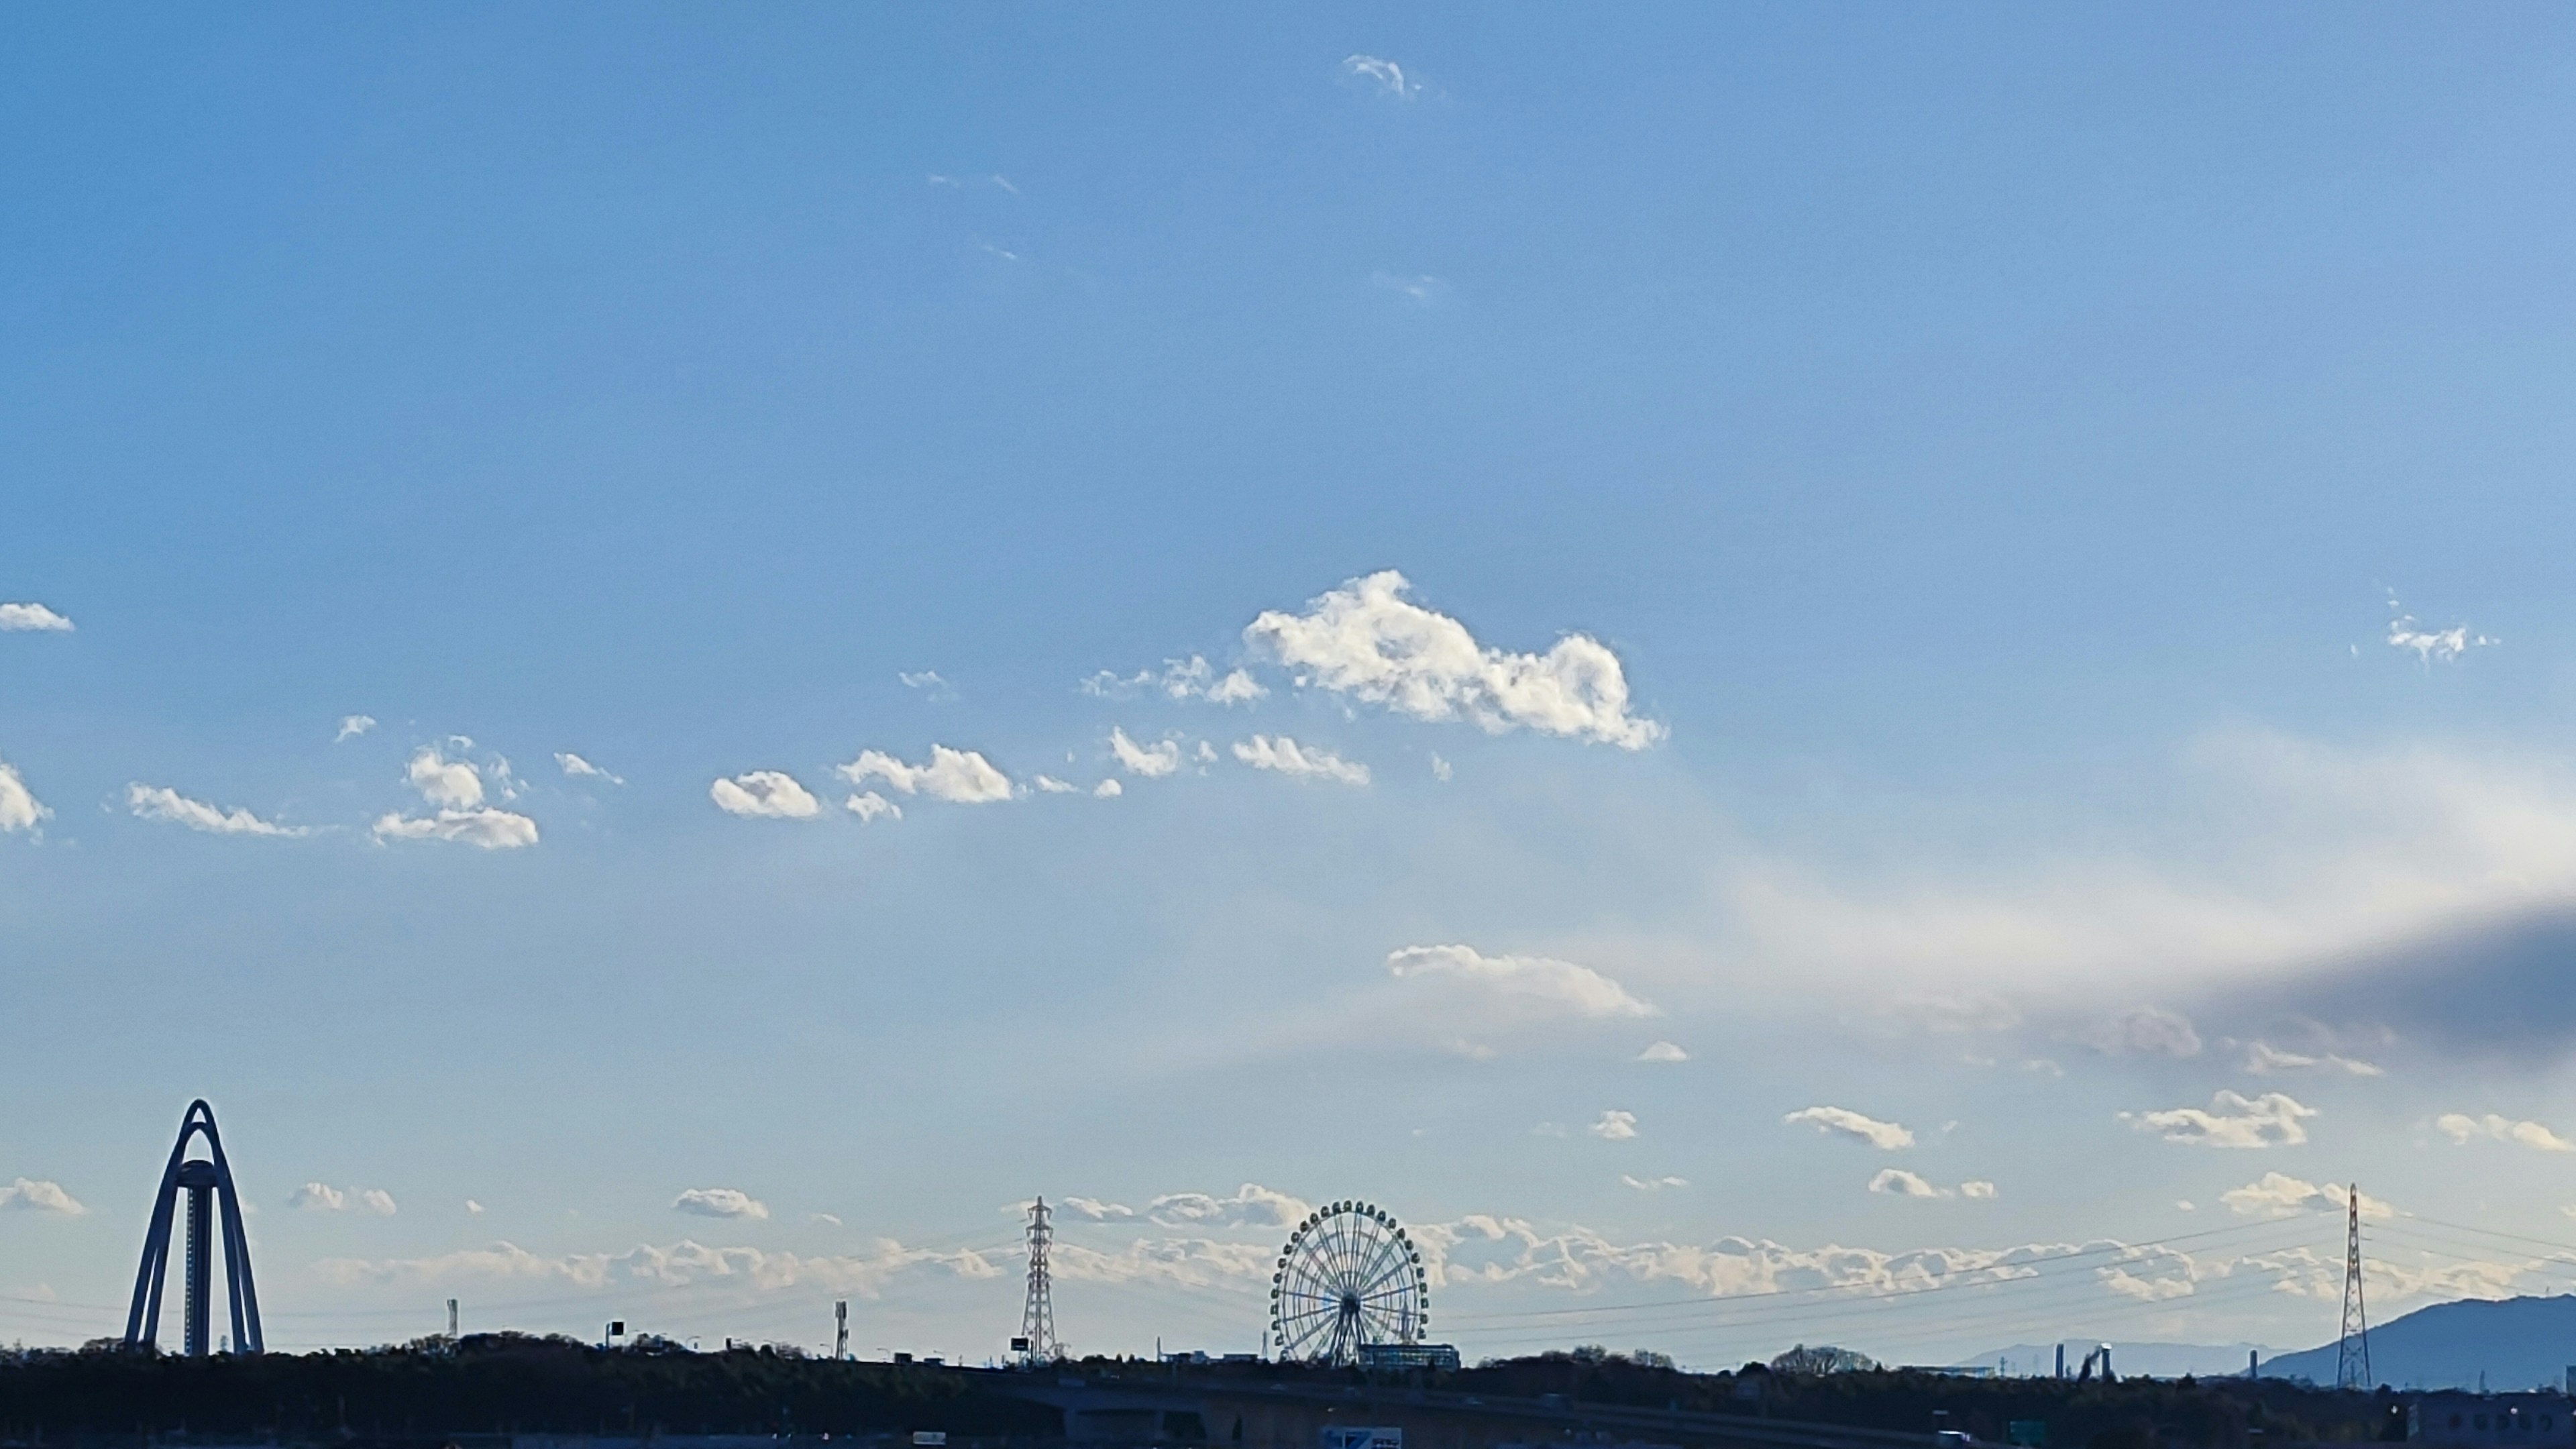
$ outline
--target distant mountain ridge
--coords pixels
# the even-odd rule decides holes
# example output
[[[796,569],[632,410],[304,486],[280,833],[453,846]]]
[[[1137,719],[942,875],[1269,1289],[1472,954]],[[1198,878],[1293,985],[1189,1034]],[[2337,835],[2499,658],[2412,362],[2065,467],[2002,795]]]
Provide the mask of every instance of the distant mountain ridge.
[[[2576,1364],[2576,1295],[2464,1300],[2425,1307],[2372,1329],[2368,1337],[2373,1381],[2399,1388],[2486,1388],[2499,1392],[2565,1388],[2569,1369]],[[2328,1344],[2262,1361],[2260,1375],[2333,1384],[2338,1374],[2339,1344]]]

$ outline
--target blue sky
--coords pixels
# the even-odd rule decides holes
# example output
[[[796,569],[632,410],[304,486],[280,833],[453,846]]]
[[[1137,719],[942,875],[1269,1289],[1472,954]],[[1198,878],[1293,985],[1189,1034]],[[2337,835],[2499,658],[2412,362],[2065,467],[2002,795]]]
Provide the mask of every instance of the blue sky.
[[[1714,1364],[1826,1337],[1909,1361],[2064,1334],[2305,1346],[2332,1335],[2341,1244],[2307,1187],[2357,1179],[2382,1204],[2379,1302],[2564,1287],[2576,1111],[2558,1041],[2576,864],[2570,396],[2570,18],[2542,7],[1539,11],[1308,6],[1264,11],[800,8],[16,13],[0,21],[0,254],[0,630],[0,1084],[0,1337],[75,1341],[118,1322],[157,1160],[189,1097],[215,1100],[248,1191],[273,1343],[369,1342],[468,1323],[819,1341],[846,1295],[859,1347],[989,1355],[1016,1325],[1015,1203],[1070,1198],[1059,1318],[1076,1348],[1256,1347],[1268,1260],[1301,1202],[1381,1201],[1434,1246],[1436,1327],[1476,1354],[1593,1338]]]

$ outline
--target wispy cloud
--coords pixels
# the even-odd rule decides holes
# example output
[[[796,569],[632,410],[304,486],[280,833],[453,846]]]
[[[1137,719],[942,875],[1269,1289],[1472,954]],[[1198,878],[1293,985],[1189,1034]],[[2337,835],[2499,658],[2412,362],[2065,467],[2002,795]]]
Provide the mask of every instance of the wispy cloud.
[[[1544,654],[1512,653],[1480,644],[1462,623],[1405,599],[1409,584],[1402,574],[1388,570],[1356,579],[1313,599],[1304,612],[1264,611],[1244,630],[1248,646],[1296,672],[1298,683],[1348,695],[1428,722],[1467,719],[1494,733],[1524,727],[1551,734],[1642,750],[1665,736],[1664,725],[1631,715],[1628,686],[1618,657],[1585,634],[1567,634]]]
[[[2481,1138],[2518,1145],[2549,1152],[2576,1152],[2576,1142],[2570,1141],[2543,1124],[2532,1120],[2512,1120],[2497,1114],[2474,1116],[2458,1113],[2445,1113],[2435,1120],[2436,1128],[2455,1143],[2463,1145]]]
[[[376,727],[378,722],[371,716],[363,714],[353,714],[342,717],[333,740],[335,744],[364,735]]]
[[[1397,274],[1381,270],[1371,273],[1371,285],[1401,295],[1416,305],[1429,306],[1443,300],[1450,291],[1449,284],[1440,277],[1424,274]]]
[[[140,818],[177,824],[207,833],[279,837],[300,837],[312,833],[309,827],[288,827],[260,818],[245,807],[227,812],[216,806],[186,797],[169,788],[130,783],[128,787],[128,803],[131,813]]]
[[[1685,1188],[1689,1185],[1686,1179],[1676,1176],[1643,1179],[1622,1173],[1619,1180],[1623,1185],[1638,1191],[1651,1193],[1671,1189]]]
[[[1950,1190],[1937,1187],[1921,1176],[1908,1170],[1893,1167],[1882,1169],[1870,1179],[1866,1189],[1871,1193],[1923,1199],[1945,1198],[1953,1195]]]
[[[2188,1058],[2198,1055],[2204,1046],[2192,1022],[2180,1013],[2153,1007],[2145,1007],[2090,1024],[2078,1034],[2083,1043],[2110,1055],[2140,1055]]]
[[[1357,786],[1366,786],[1372,779],[1367,765],[1345,759],[1325,748],[1299,745],[1293,738],[1284,735],[1274,738],[1257,734],[1245,741],[1238,741],[1230,748],[1237,759],[1253,767],[1298,778],[1321,779]]]
[[[1784,1125],[1813,1125],[1821,1133],[1864,1143],[1879,1150],[1897,1150],[1912,1147],[1916,1139],[1910,1130],[1897,1123],[1879,1120],[1849,1109],[1833,1106],[1815,1106],[1787,1113],[1782,1120]]]
[[[2215,1093],[2211,1109],[2183,1108],[2119,1115],[2141,1130],[2159,1132],[2167,1142],[2237,1149],[2299,1145],[2308,1139],[2304,1121],[2322,1114],[2281,1093],[2267,1093],[2251,1099],[2228,1089]]]
[[[1356,53],[1347,57],[1341,65],[1345,75],[1367,82],[1376,93],[1397,99],[1411,101],[1420,95],[1422,88],[1418,81],[1409,80],[1399,64],[1391,60],[1362,53]]]
[[[1604,1140],[1619,1141],[1635,1139],[1640,1135],[1637,1114],[1625,1110],[1612,1109],[1603,1111],[1599,1119],[1586,1128],[1589,1133]]]
[[[954,687],[937,672],[925,670],[917,672],[898,672],[897,678],[905,686],[921,693],[928,699],[940,702],[954,701],[960,697]]]
[[[1655,1063],[1664,1064],[1685,1062],[1690,1059],[1689,1053],[1679,1046],[1669,1041],[1656,1041],[1641,1051],[1635,1060],[1642,1063]]]
[[[844,801],[844,808],[864,823],[880,819],[901,820],[903,813],[900,807],[873,790],[854,793]]]
[[[2287,1216],[2309,1212],[2344,1213],[2349,1205],[2344,1191],[2333,1186],[2313,1184],[2277,1171],[2268,1171],[2255,1182],[2220,1193],[2220,1201],[2239,1216]],[[2364,1194],[2359,1197],[2360,1213],[2365,1218],[2385,1220],[2396,1215],[2389,1204]]]
[[[1531,1001],[1575,1016],[1599,1019],[1647,1017],[1659,1014],[1653,1005],[1636,997],[1616,981],[1591,968],[1546,957],[1523,955],[1488,956],[1463,943],[1409,947],[1390,952],[1385,962],[1392,977],[1453,983],[1462,987]]]
[[[1181,755],[1180,744],[1168,739],[1149,745],[1140,745],[1125,734],[1122,728],[1113,727],[1109,742],[1112,753],[1122,767],[1133,774],[1149,778],[1168,776],[1179,769]]]
[[[2383,1069],[2368,1061],[2330,1053],[2310,1055],[2283,1050],[2260,1039],[2249,1043],[2245,1071],[2257,1075],[2314,1070],[2338,1071],[2352,1076],[2375,1077],[2384,1075]]]
[[[812,819],[820,814],[820,802],[792,776],[780,771],[757,770],[713,781],[708,792],[714,804],[727,813],[745,818]]]
[[[594,764],[579,754],[568,752],[558,752],[553,756],[566,777],[585,777],[602,779],[614,785],[622,786],[626,783],[624,779]]]
[[[2443,630],[2424,629],[2413,616],[2403,613],[2393,593],[2388,600],[2393,615],[2386,637],[2387,644],[2395,649],[2416,654],[2419,663],[2428,666],[2433,662],[2455,662],[2473,649],[2497,645],[2501,640],[2472,632],[2465,625]]]
[[[1106,670],[1098,671],[1081,683],[1082,692],[1103,698],[1124,699],[1153,691],[1175,701],[1200,700],[1223,705],[1246,703],[1266,697],[1269,691],[1242,668],[1235,668],[1220,676],[1204,656],[1192,655],[1184,659],[1167,659],[1161,671],[1141,670],[1129,676]]]
[[[290,1193],[286,1205],[295,1210],[337,1212],[358,1209],[381,1216],[394,1216],[398,1210],[395,1200],[386,1190],[352,1188],[345,1191],[317,1181],[309,1181]]]
[[[76,627],[69,618],[41,604],[35,603],[0,603],[0,632],[25,632],[32,631],[71,632]]]

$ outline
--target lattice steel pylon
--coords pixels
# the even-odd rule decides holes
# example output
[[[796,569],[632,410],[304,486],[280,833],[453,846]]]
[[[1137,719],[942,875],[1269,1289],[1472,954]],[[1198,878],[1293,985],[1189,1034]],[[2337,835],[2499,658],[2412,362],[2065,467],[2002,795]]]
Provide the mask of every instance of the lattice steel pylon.
[[[2346,1273],[2338,1358],[2337,1383],[2338,1389],[2368,1391],[2374,1383],[2370,1361],[2362,1273],[2359,1201],[2357,1184],[2348,1188]]]
[[[1052,1307],[1049,1254],[1052,1238],[1049,1209],[1040,1196],[1031,1205],[1028,1229],[1028,1267],[1027,1290],[1018,1349],[1025,1364],[1050,1363],[1064,1356],[1063,1344],[1057,1339]]]

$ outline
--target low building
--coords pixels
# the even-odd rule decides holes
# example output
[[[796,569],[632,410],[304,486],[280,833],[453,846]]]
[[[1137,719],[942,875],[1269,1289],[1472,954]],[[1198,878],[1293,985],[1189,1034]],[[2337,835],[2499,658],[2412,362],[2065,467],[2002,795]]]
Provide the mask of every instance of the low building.
[[[1362,1344],[1358,1350],[1358,1366],[1365,1370],[1393,1370],[1432,1369],[1454,1371],[1461,1367],[1460,1355],[1452,1344],[1399,1343],[1395,1344]]]
[[[2437,1391],[2418,1394],[2408,1406],[2408,1440],[2430,1445],[2471,1446],[2475,1449],[2509,1445],[2576,1446],[2576,1413],[2571,1413],[2571,1401],[2566,1395],[2551,1393],[2478,1394],[2456,1391]]]

